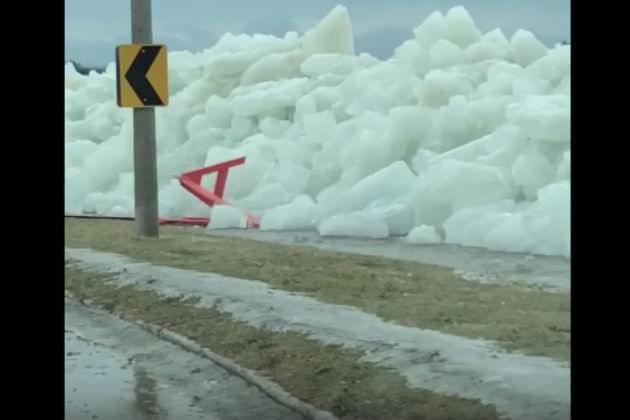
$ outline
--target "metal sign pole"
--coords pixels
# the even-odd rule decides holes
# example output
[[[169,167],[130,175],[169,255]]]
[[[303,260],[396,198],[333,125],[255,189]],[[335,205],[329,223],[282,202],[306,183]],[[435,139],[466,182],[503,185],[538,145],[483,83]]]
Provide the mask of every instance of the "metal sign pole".
[[[134,172],[135,194],[135,212],[136,234],[141,237],[159,237],[158,205],[157,170],[155,120],[155,110],[151,107],[133,109],[134,139]],[[149,44],[153,43],[151,5],[151,0],[131,0],[131,18],[132,44]]]

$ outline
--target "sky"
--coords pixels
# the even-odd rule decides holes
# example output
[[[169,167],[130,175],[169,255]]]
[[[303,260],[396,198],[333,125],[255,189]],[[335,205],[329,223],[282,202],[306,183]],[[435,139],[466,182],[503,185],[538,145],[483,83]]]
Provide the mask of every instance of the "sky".
[[[154,42],[166,44],[170,51],[179,50],[199,51],[211,47],[224,33],[263,33],[281,36],[288,31],[304,32],[313,26],[339,3],[348,8],[354,32],[356,53],[367,52],[382,59],[390,57],[397,45],[414,36],[412,30],[436,9],[446,13],[452,6],[461,5],[465,7],[483,32],[500,27],[509,38],[519,28],[530,30],[549,47],[564,40],[570,41],[570,0],[344,0],[152,0]],[[89,66],[103,66],[113,61],[116,45],[130,43],[130,0],[65,0],[65,58]]]

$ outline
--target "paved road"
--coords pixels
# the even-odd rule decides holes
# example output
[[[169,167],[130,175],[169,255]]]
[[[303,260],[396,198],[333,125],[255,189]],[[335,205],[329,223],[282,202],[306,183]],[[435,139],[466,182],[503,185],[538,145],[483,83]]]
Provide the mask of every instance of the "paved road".
[[[185,351],[109,314],[92,310],[67,300],[65,311],[65,395],[65,420],[113,419],[164,420],[171,419],[176,420],[199,419],[210,420],[277,419],[298,420],[302,417],[269,399],[263,394],[240,379],[231,375],[208,360]]]

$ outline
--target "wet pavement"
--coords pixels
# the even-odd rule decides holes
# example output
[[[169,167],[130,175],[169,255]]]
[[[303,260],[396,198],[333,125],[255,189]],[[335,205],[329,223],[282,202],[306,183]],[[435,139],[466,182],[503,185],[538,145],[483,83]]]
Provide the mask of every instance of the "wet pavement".
[[[406,244],[403,237],[390,237],[386,239],[347,238],[337,237],[321,237],[317,232],[309,231],[265,231],[254,229],[245,230],[239,229],[211,230],[210,235],[239,237],[254,240],[293,245],[311,246],[323,250],[399,259],[438,265],[455,269],[464,279],[488,282],[503,282],[527,284],[552,291],[570,291],[570,258],[533,255],[492,251],[478,248],[447,244],[419,245]]]
[[[65,420],[101,419],[178,420],[196,419],[215,420],[258,419],[299,420],[301,416],[269,399],[256,388],[250,386],[239,378],[231,375],[210,361],[157,338],[134,325],[123,321],[107,313],[93,310],[66,299],[65,312]]]

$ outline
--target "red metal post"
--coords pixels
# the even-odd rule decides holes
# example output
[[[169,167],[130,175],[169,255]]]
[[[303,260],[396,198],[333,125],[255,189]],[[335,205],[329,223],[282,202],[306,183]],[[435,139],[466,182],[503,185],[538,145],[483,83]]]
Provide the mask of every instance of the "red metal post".
[[[223,198],[228,172],[231,167],[237,166],[245,163],[245,157],[239,158],[195,170],[185,173],[178,177],[181,186],[207,205],[212,208],[215,204],[222,205],[229,205]],[[179,223],[183,224],[208,225],[207,218],[184,218],[175,220],[165,219],[161,223],[168,224]],[[213,172],[217,172],[217,178],[215,182],[214,192],[209,191],[201,186],[202,177]],[[259,221],[252,215],[246,215],[248,228],[259,228]]]

